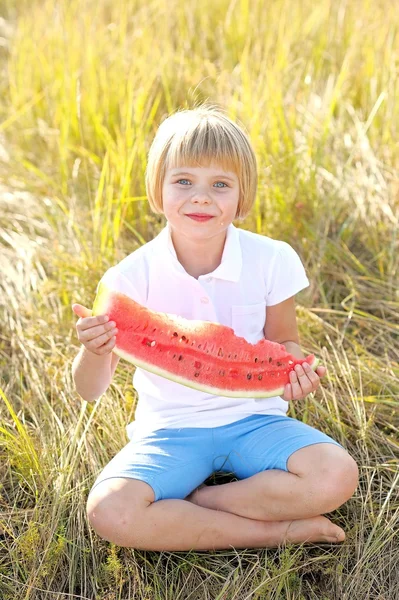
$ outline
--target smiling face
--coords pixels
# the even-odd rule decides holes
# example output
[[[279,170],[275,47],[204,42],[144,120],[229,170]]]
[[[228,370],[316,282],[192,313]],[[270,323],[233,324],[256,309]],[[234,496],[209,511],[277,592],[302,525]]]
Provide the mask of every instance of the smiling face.
[[[208,167],[178,167],[167,170],[162,189],[163,211],[172,228],[179,233],[185,233],[196,238],[219,233],[228,227],[236,216],[239,198],[239,183],[237,175],[233,172],[224,170],[216,164],[212,164]],[[203,220],[198,220],[187,215],[209,215],[213,218]]]

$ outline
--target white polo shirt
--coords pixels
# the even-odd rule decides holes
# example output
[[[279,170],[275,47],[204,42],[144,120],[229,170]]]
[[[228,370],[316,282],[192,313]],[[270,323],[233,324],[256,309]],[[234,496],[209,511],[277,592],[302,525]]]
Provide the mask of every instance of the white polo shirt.
[[[110,287],[129,296],[139,303],[153,310],[175,314],[186,318],[217,322],[233,328],[236,334],[245,338],[249,343],[255,343],[264,337],[264,326],[268,306],[278,304],[310,285],[300,258],[296,252],[288,243],[241,229],[229,224],[221,264],[212,272],[197,279],[187,273],[177,258],[167,221],[165,228],[152,240],[130,254],[117,264],[106,271],[101,279]],[[137,367],[133,376],[133,384],[138,394],[138,400],[134,421],[127,426],[127,434],[130,440],[136,430],[148,432],[163,428],[198,427],[214,427],[230,423],[256,413],[286,415],[289,404],[279,396],[268,398],[232,398],[213,395],[187,387]]]

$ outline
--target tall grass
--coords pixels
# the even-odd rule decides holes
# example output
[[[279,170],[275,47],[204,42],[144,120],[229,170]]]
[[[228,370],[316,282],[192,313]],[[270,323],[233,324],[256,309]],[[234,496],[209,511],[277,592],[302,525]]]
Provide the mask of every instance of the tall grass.
[[[1,501],[0,596],[4,599],[193,599],[342,600],[350,598],[388,600],[399,598],[398,497],[398,334],[399,330],[398,257],[399,106],[398,101],[398,13],[395,1],[348,0],[312,2],[227,0],[211,1],[42,0],[38,2],[0,0],[0,219],[1,275],[0,395]],[[107,268],[156,235],[165,221],[148,210],[144,182],[146,154],[161,118],[181,107],[191,107],[205,100],[219,104],[246,127],[259,159],[259,184],[256,205],[242,227],[292,243],[304,261],[312,285],[298,296],[297,312],[303,348],[321,357],[329,372],[315,395],[292,405],[289,413],[336,438],[360,464],[360,484],[353,498],[330,516],[347,531],[346,541],[338,547],[305,546],[190,553],[133,551],[104,542],[87,525],[84,502],[96,475],[126,441],[125,424],[133,419],[137,399],[131,381],[134,366],[121,362],[108,392],[93,405],[82,402],[72,386],[71,363],[78,350],[72,302],[92,305],[96,283]]]

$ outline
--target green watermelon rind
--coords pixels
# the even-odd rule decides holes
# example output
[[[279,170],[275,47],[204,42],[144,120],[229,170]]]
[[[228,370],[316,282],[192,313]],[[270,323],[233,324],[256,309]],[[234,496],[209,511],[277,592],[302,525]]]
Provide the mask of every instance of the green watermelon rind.
[[[98,286],[96,296],[93,304],[92,311],[92,316],[96,316],[106,314],[108,306],[108,299],[109,295],[108,290],[104,283],[100,282]]]
[[[199,390],[214,395],[218,395],[227,397],[264,398],[279,396],[283,395],[285,390],[284,385],[273,390],[261,391],[242,389],[228,390],[228,391],[197,382],[193,385],[192,380],[173,374],[169,371],[160,368],[151,363],[149,363],[137,358],[115,346],[111,351],[128,362],[137,366],[147,371],[195,390]],[[100,283],[98,287],[97,294],[92,309],[92,316],[107,314],[109,304],[108,300],[109,296],[109,291],[107,287],[104,283]],[[319,363],[319,359],[316,356],[311,364],[308,360],[309,365],[315,372]],[[174,317],[176,315],[169,315]]]
[[[143,368],[145,370],[175,382],[186,386],[196,390],[200,390],[211,394],[229,397],[264,398],[279,396],[285,393],[284,386],[271,390],[258,392],[253,390],[229,390],[227,394],[224,389],[219,389],[213,386],[207,386],[200,383],[192,385],[191,381],[176,375],[172,376],[172,374],[168,371],[158,368],[151,363],[147,363],[138,359],[134,358],[134,364],[139,367]],[[115,347],[112,351],[119,356],[131,363],[132,361],[131,355]],[[319,363],[319,359],[315,357],[315,359],[310,366],[315,371]]]

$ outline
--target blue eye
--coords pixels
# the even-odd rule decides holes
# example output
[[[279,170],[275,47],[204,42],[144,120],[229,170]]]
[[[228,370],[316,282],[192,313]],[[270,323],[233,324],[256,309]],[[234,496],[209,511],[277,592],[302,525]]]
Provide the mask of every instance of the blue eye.
[[[187,179],[181,179],[176,182],[179,183],[182,181],[190,181]],[[222,183],[224,187],[225,186],[228,187],[228,185],[221,181],[216,182],[218,183]]]

